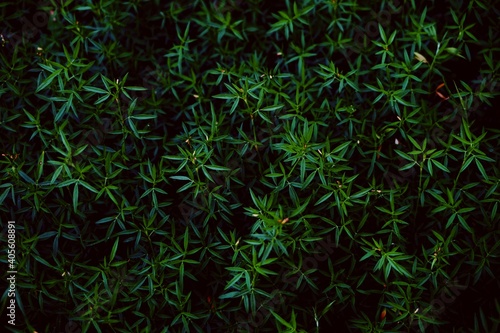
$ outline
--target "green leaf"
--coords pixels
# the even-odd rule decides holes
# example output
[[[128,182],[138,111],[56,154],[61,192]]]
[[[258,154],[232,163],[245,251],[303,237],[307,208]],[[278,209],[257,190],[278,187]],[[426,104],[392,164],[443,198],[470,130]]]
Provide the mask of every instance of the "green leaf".
[[[448,229],[454,221],[457,215],[457,214],[455,211],[449,218],[448,220],[445,228]]]
[[[2,194],[0,196],[0,205],[3,204],[4,201],[7,196],[12,189],[13,191],[13,185],[10,183],[6,183],[1,185],[7,185],[12,187],[10,188],[6,188]],[[0,186],[0,188],[2,187],[4,186]]]
[[[59,176],[62,171],[64,167],[63,165],[62,165],[58,167],[54,172],[51,179],[50,184],[51,185],[53,185]]]
[[[464,218],[459,214],[456,215],[462,227],[470,233],[473,234],[473,230],[472,229],[468,224]]]
[[[412,164],[413,166],[415,162],[414,159],[405,153],[399,150],[395,149],[394,151],[400,156],[404,159],[414,163]]]
[[[153,115],[139,114],[141,115],[136,115],[130,116],[130,118],[138,120],[142,120],[157,119],[157,115]],[[136,101],[136,99],[133,100]]]
[[[333,194],[333,190],[329,192],[322,196],[315,204],[315,206],[316,206],[322,203],[330,198]]]
[[[62,69],[58,69],[53,72],[38,86],[35,92],[36,93],[37,93],[49,86],[55,78],[59,76],[59,75],[62,71]]]
[[[56,269],[56,270],[58,269],[49,263],[44,259],[38,255],[34,254],[32,254],[32,255],[36,261],[40,262],[40,263],[49,268]]]
[[[54,68],[49,66],[42,63],[38,63],[39,66],[51,73],[52,73],[56,70]]]
[[[78,182],[75,182],[74,188],[73,191],[73,207],[75,213],[77,210],[79,197]]]
[[[95,103],[95,105],[98,105],[102,103],[111,97],[111,95],[109,94],[104,96],[103,96],[98,99]]]
[[[28,183],[33,184],[35,183],[34,180],[25,173],[23,171],[19,170],[18,173],[21,177],[21,178]]]
[[[481,162],[480,162],[476,157],[475,162],[481,174],[485,180],[489,180],[488,173],[487,175],[486,171],[483,166]]]
[[[134,91],[144,91],[149,90],[143,87],[137,86],[127,86],[129,87],[124,87],[124,89]]]
[[[358,260],[360,261],[360,262],[365,260],[375,255],[376,253],[376,251],[374,250],[368,250],[368,251],[364,248],[363,248],[366,252],[366,254]]]
[[[66,136],[63,131],[59,131],[59,135],[68,153],[71,153],[72,151],[72,149],[70,145],[68,140],[67,140]]]
[[[444,242],[444,239],[437,231],[433,230],[432,231],[434,235],[440,242]]]
[[[99,191],[92,186],[86,182],[82,180],[79,180],[79,184],[80,184],[89,190],[95,193],[99,193],[97,192]]]
[[[416,141],[412,136],[408,135],[407,136],[407,137],[414,147],[418,149],[416,150],[422,151],[422,148]]]
[[[209,169],[217,171],[222,171],[224,172],[231,171],[231,169],[227,167],[220,166],[214,165],[208,165],[208,164],[203,167],[206,167],[208,169]]]
[[[68,179],[70,180],[66,180],[62,182],[57,185],[58,188],[65,187],[73,184],[79,181],[76,179]]]
[[[412,167],[416,165],[416,162],[411,163],[407,164],[402,167],[401,167],[397,170],[402,171],[407,170],[412,168]]]
[[[239,96],[235,96],[230,94],[224,93],[222,94],[214,95],[213,98],[229,100],[232,99],[239,99]]]
[[[272,310],[270,310],[270,311],[275,318],[277,320],[283,325],[288,328],[290,329],[294,329],[294,327],[284,319],[275,312]]]
[[[379,22],[378,27],[379,31],[382,41],[387,44],[387,38],[384,30],[383,29],[382,25]]]
[[[110,257],[109,258],[109,262],[113,261],[113,260],[115,257],[117,250],[119,242],[119,237],[117,237],[111,249]]]
[[[224,289],[225,290],[232,288],[243,276],[245,272],[241,272],[233,277],[226,285]]]
[[[335,148],[331,153],[334,154],[339,152],[347,148],[351,143],[350,141],[347,141],[343,143]]]
[[[431,160],[434,165],[441,170],[447,173],[450,173],[450,171],[446,166],[439,162],[433,159]]]
[[[463,164],[460,170],[460,172],[463,172],[470,164],[475,159],[474,156],[470,156]]]
[[[221,294],[219,297],[219,299],[228,299],[241,297],[242,293],[241,291],[231,291],[233,292],[224,293],[226,294]]]
[[[294,217],[301,214],[305,211],[306,208],[309,203],[311,197],[310,197],[308,198],[307,198],[306,202],[291,212],[289,217]]]
[[[274,105],[265,107],[259,110],[262,111],[276,111],[281,109],[285,106],[282,104],[278,104],[280,105]]]

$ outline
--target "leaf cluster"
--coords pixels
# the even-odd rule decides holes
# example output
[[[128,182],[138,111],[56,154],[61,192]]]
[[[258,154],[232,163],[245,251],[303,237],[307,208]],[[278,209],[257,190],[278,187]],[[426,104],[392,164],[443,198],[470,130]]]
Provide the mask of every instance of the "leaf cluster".
[[[0,11],[4,21],[0,51],[0,118],[2,150],[0,161],[0,213],[3,221],[17,221],[17,304],[24,323],[16,330],[59,331],[76,324],[83,332],[209,332],[317,332],[330,329],[370,332],[426,330],[495,331],[499,324],[500,197],[500,131],[495,113],[499,105],[498,1],[453,2],[449,7],[438,2],[394,1],[187,1],[25,1],[3,1]],[[8,300],[4,293],[0,302],[3,308]]]

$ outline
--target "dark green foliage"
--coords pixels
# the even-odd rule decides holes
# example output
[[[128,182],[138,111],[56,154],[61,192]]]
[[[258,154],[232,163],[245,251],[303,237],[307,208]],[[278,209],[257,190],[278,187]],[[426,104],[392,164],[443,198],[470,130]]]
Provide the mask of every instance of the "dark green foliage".
[[[115,1],[24,1],[1,2],[0,93],[1,158],[0,211],[3,230],[8,220],[16,220],[18,324],[12,332],[327,332],[331,331],[374,332],[496,332],[500,324],[500,221],[499,116],[500,38],[499,1],[263,1],[259,0],[175,1],[145,0]],[[2,294],[1,308],[7,307],[7,294]],[[2,248],[2,266],[8,262]]]

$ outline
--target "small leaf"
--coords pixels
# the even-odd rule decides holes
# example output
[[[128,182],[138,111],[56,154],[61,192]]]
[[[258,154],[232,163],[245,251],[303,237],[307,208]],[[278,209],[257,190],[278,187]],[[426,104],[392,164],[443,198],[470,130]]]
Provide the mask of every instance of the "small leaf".
[[[435,160],[431,160],[434,165],[440,169],[445,172],[450,173],[450,171],[446,166],[439,162]]]
[[[414,57],[419,61],[424,63],[428,63],[427,59],[421,54],[417,52],[414,52]]]
[[[78,183],[75,183],[75,185],[73,191],[73,208],[75,212],[77,211],[78,203],[79,196]]]
[[[100,88],[89,86],[83,86],[82,89],[86,91],[93,92],[99,94],[105,94],[109,95],[109,92]]]
[[[114,258],[116,254],[119,242],[119,237],[117,237],[115,241],[111,250],[111,252],[109,260],[110,262],[113,261]]]
[[[51,84],[54,79],[62,72],[62,69],[57,69],[59,70],[56,70],[45,79],[37,88],[35,92],[36,93],[37,93],[44,89]]]

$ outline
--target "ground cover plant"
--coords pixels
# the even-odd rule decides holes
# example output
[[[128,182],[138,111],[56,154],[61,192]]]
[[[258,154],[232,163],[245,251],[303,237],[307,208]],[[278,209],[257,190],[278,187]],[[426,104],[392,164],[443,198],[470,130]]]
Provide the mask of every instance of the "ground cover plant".
[[[266,1],[54,0],[0,2],[0,116],[1,136],[0,183],[1,244],[7,244],[7,220],[16,221],[16,326],[10,325],[3,314],[2,325],[13,332],[497,332],[500,324],[500,238],[499,101],[500,7],[498,1]],[[2,246],[1,267],[8,266],[7,246]],[[10,300],[6,291],[0,298],[3,312]]]

